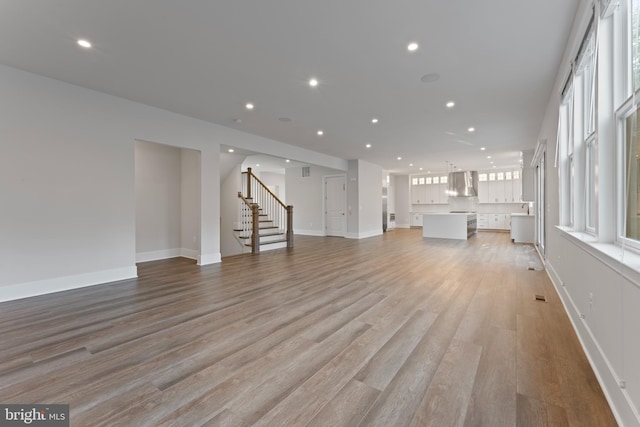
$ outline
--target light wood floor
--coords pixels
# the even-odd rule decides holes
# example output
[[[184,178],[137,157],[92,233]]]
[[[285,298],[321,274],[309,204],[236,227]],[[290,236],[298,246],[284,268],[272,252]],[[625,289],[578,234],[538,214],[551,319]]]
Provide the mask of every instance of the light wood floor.
[[[184,258],[139,265],[140,279],[0,304],[0,403],[70,403],[72,426],[158,425],[177,426],[239,426],[258,425],[291,426],[616,426],[601,390],[558,299],[532,246],[511,244],[507,233],[482,232],[467,241],[423,240],[420,230],[393,230],[383,236],[360,240],[296,236],[296,248],[223,259],[224,263],[200,268]],[[535,302],[534,294],[546,295],[548,302]]]

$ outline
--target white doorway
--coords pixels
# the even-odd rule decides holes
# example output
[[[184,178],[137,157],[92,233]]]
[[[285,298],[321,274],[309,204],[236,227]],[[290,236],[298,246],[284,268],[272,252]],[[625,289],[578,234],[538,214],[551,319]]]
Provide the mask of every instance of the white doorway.
[[[328,236],[344,237],[346,232],[346,179],[345,175],[338,175],[334,176],[324,176],[324,213],[325,235]]]

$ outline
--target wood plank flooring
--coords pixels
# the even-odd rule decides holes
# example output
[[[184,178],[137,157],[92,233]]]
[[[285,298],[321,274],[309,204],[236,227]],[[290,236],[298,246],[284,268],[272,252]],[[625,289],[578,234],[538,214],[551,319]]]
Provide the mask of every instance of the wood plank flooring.
[[[219,265],[199,267],[189,260],[176,259],[140,264],[137,279],[0,304],[0,403],[70,403],[72,426],[486,426],[613,426],[617,424],[533,246],[512,244],[507,233],[482,232],[467,241],[423,239],[420,230],[397,229],[378,237],[360,240],[297,236],[295,248],[227,258]],[[545,294],[549,302],[535,302],[534,294]]]

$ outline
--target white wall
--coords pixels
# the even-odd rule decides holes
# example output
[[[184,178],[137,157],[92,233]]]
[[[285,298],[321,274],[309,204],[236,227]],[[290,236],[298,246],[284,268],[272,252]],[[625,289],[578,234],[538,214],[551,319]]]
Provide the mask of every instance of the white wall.
[[[275,188],[275,194],[283,203],[287,204],[286,199],[286,181],[284,173],[268,172],[260,172],[259,178],[264,184],[271,188]]]
[[[181,247],[182,207],[182,162],[181,149],[137,140],[135,144],[135,178],[136,200],[136,254],[137,261],[145,261],[170,257],[173,251],[177,250]]]
[[[359,208],[359,221],[357,233],[357,238],[369,237],[382,234],[382,185],[381,178],[383,169],[379,166],[362,160],[358,160]],[[350,236],[356,230],[348,230]]]
[[[382,234],[382,168],[378,166],[362,160],[349,160],[347,178],[347,232],[346,237],[359,239]]]
[[[237,193],[241,190],[241,159],[236,159],[237,163],[221,182],[221,252],[223,257],[237,255],[246,252],[242,242],[236,237],[234,229],[240,226],[239,222],[240,218],[240,200]]]
[[[200,179],[201,173],[200,166],[201,160],[199,151],[187,149],[181,149],[181,247],[180,245],[181,256],[194,259],[198,259],[200,246],[201,202],[200,198],[201,194],[201,186]]]
[[[198,151],[173,147],[142,141],[135,141],[136,229],[136,262],[142,262],[181,256],[198,259],[200,245],[200,155]]]
[[[410,228],[410,183],[408,175],[393,175],[395,186],[394,184],[395,202],[396,227],[403,228]]]
[[[325,236],[324,224],[323,187],[323,177],[329,175],[343,174],[344,171],[318,166],[310,166],[310,176],[306,177],[302,177],[302,172],[301,168],[287,168],[285,173],[286,203],[293,206],[293,228],[295,234]]]
[[[200,151],[200,239],[197,258],[200,264],[220,262],[220,143],[311,163],[346,167],[346,161],[122,99],[0,65],[0,91],[3,100],[0,104],[0,192],[2,199],[0,220],[0,301],[136,277],[134,141],[141,140]]]
[[[544,208],[546,241],[545,265],[571,320],[619,423],[627,426],[640,425],[640,341],[637,336],[640,323],[640,269],[630,267],[620,262],[621,254],[620,248],[612,243],[612,232],[601,228],[598,239],[559,227],[561,205],[560,201],[558,171],[554,164],[560,91],[568,72],[569,63],[574,57],[591,13],[589,2],[582,2],[545,115],[538,139],[547,141],[545,185],[546,199]],[[605,100],[609,95],[601,80],[598,87],[599,108],[607,107],[598,112],[599,150],[598,156],[601,165],[611,170],[615,144],[612,121],[611,103]],[[600,40],[604,45],[611,41],[612,34],[610,20],[601,22]],[[600,194],[608,200],[601,204],[611,218],[614,205],[612,194]],[[625,254],[626,263],[633,261],[640,266],[640,257],[633,254]],[[599,67],[610,67],[610,57],[601,55],[606,60],[600,63]],[[601,176],[602,182],[611,184],[611,179]],[[609,73],[599,69],[600,78]],[[609,123],[602,122],[606,116]]]

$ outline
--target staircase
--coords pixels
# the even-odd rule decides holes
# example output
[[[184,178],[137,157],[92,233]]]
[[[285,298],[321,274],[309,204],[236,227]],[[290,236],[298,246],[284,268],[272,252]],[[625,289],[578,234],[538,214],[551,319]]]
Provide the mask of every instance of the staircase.
[[[250,167],[246,172],[242,172],[242,191],[238,193],[238,197],[240,205],[239,210],[240,221],[234,231],[238,240],[252,253],[257,253],[266,250],[288,247],[293,247],[293,239],[292,220],[293,208],[280,201],[252,172]]]

